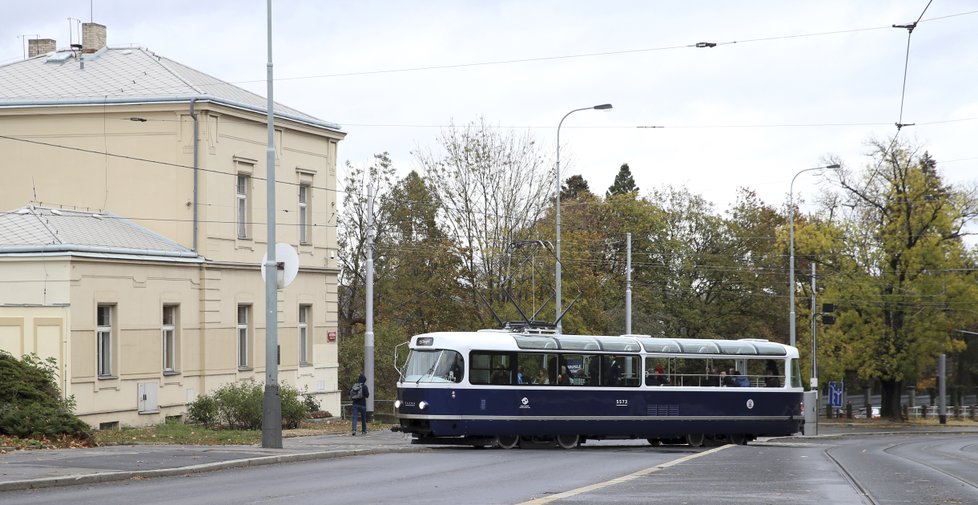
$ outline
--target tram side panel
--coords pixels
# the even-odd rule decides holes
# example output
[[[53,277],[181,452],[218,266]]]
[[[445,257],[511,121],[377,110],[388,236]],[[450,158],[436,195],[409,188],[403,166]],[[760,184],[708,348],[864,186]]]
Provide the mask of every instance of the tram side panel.
[[[403,430],[438,437],[519,435],[524,436],[585,435],[592,438],[619,437],[664,438],[694,433],[713,434],[788,435],[799,431],[801,393],[785,389],[769,390],[758,388],[722,388],[697,390],[673,388],[602,389],[581,387],[525,386],[495,387],[439,387],[406,385],[399,389],[400,406],[398,412]]]

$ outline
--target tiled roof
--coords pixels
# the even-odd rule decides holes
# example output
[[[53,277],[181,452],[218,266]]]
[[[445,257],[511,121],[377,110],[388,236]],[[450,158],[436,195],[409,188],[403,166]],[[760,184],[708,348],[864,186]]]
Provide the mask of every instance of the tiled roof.
[[[104,48],[98,52],[77,57],[69,51],[48,54],[0,66],[0,107],[50,105],[157,102],[166,101],[188,101],[193,98],[213,101],[260,112],[266,112],[267,98],[261,96],[141,48]],[[341,130],[339,126],[277,103],[275,107],[276,115],[333,130]]]
[[[0,213],[0,253],[77,252],[176,258],[200,258],[193,251],[127,220],[109,213],[97,213],[29,206],[10,212]]]

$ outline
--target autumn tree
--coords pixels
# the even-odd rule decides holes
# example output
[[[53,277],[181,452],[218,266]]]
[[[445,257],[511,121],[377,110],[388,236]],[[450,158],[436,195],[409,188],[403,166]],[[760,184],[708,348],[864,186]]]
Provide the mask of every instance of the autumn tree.
[[[377,238],[378,266],[384,273],[375,293],[379,310],[386,321],[395,323],[409,334],[440,330],[468,328],[471,321],[464,320],[463,312],[456,302],[463,293],[458,281],[462,273],[460,258],[453,253],[455,249],[439,223],[438,217],[441,207],[434,190],[417,172],[413,171],[396,183],[384,200],[382,212],[387,221],[387,233]]]
[[[879,379],[882,387],[882,415],[899,418],[900,397],[904,383],[916,381],[933,363],[937,354],[959,350],[964,344],[948,330],[975,323],[978,292],[974,268],[962,239],[966,224],[978,214],[978,192],[945,184],[939,174],[935,160],[912,145],[895,141],[890,143],[874,142],[874,162],[859,174],[841,173],[838,182],[843,191],[842,207],[852,209],[846,219],[846,243],[856,269],[840,279],[839,304],[844,316],[833,331],[841,331],[856,342],[852,364],[862,379]]]

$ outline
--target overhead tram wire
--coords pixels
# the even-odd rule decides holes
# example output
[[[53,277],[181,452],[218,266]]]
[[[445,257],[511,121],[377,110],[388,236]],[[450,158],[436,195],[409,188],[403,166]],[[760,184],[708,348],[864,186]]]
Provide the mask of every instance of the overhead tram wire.
[[[909,60],[911,41],[913,32],[922,19],[933,0],[928,0],[927,4],[922,11],[917,20],[912,23],[904,25],[892,24],[891,28],[900,28],[908,30],[906,46],[904,68],[898,117],[897,121],[895,122],[896,132],[891,140],[890,145],[880,154],[880,159],[872,173],[859,193],[864,193],[878,174],[880,169],[890,152],[896,144],[898,140],[903,127],[908,126],[914,126],[914,123],[907,124],[903,122],[903,113],[905,102],[906,88],[909,65]],[[935,19],[944,19],[957,16],[955,15],[950,15]],[[978,11],[972,11],[958,15],[970,14]]]

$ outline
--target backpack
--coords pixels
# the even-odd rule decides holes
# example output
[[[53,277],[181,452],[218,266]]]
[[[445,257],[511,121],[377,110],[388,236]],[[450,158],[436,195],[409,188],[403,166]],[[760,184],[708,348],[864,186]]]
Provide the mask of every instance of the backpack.
[[[364,392],[363,383],[357,382],[351,387],[350,392],[350,396],[351,400],[359,400],[364,399]]]

